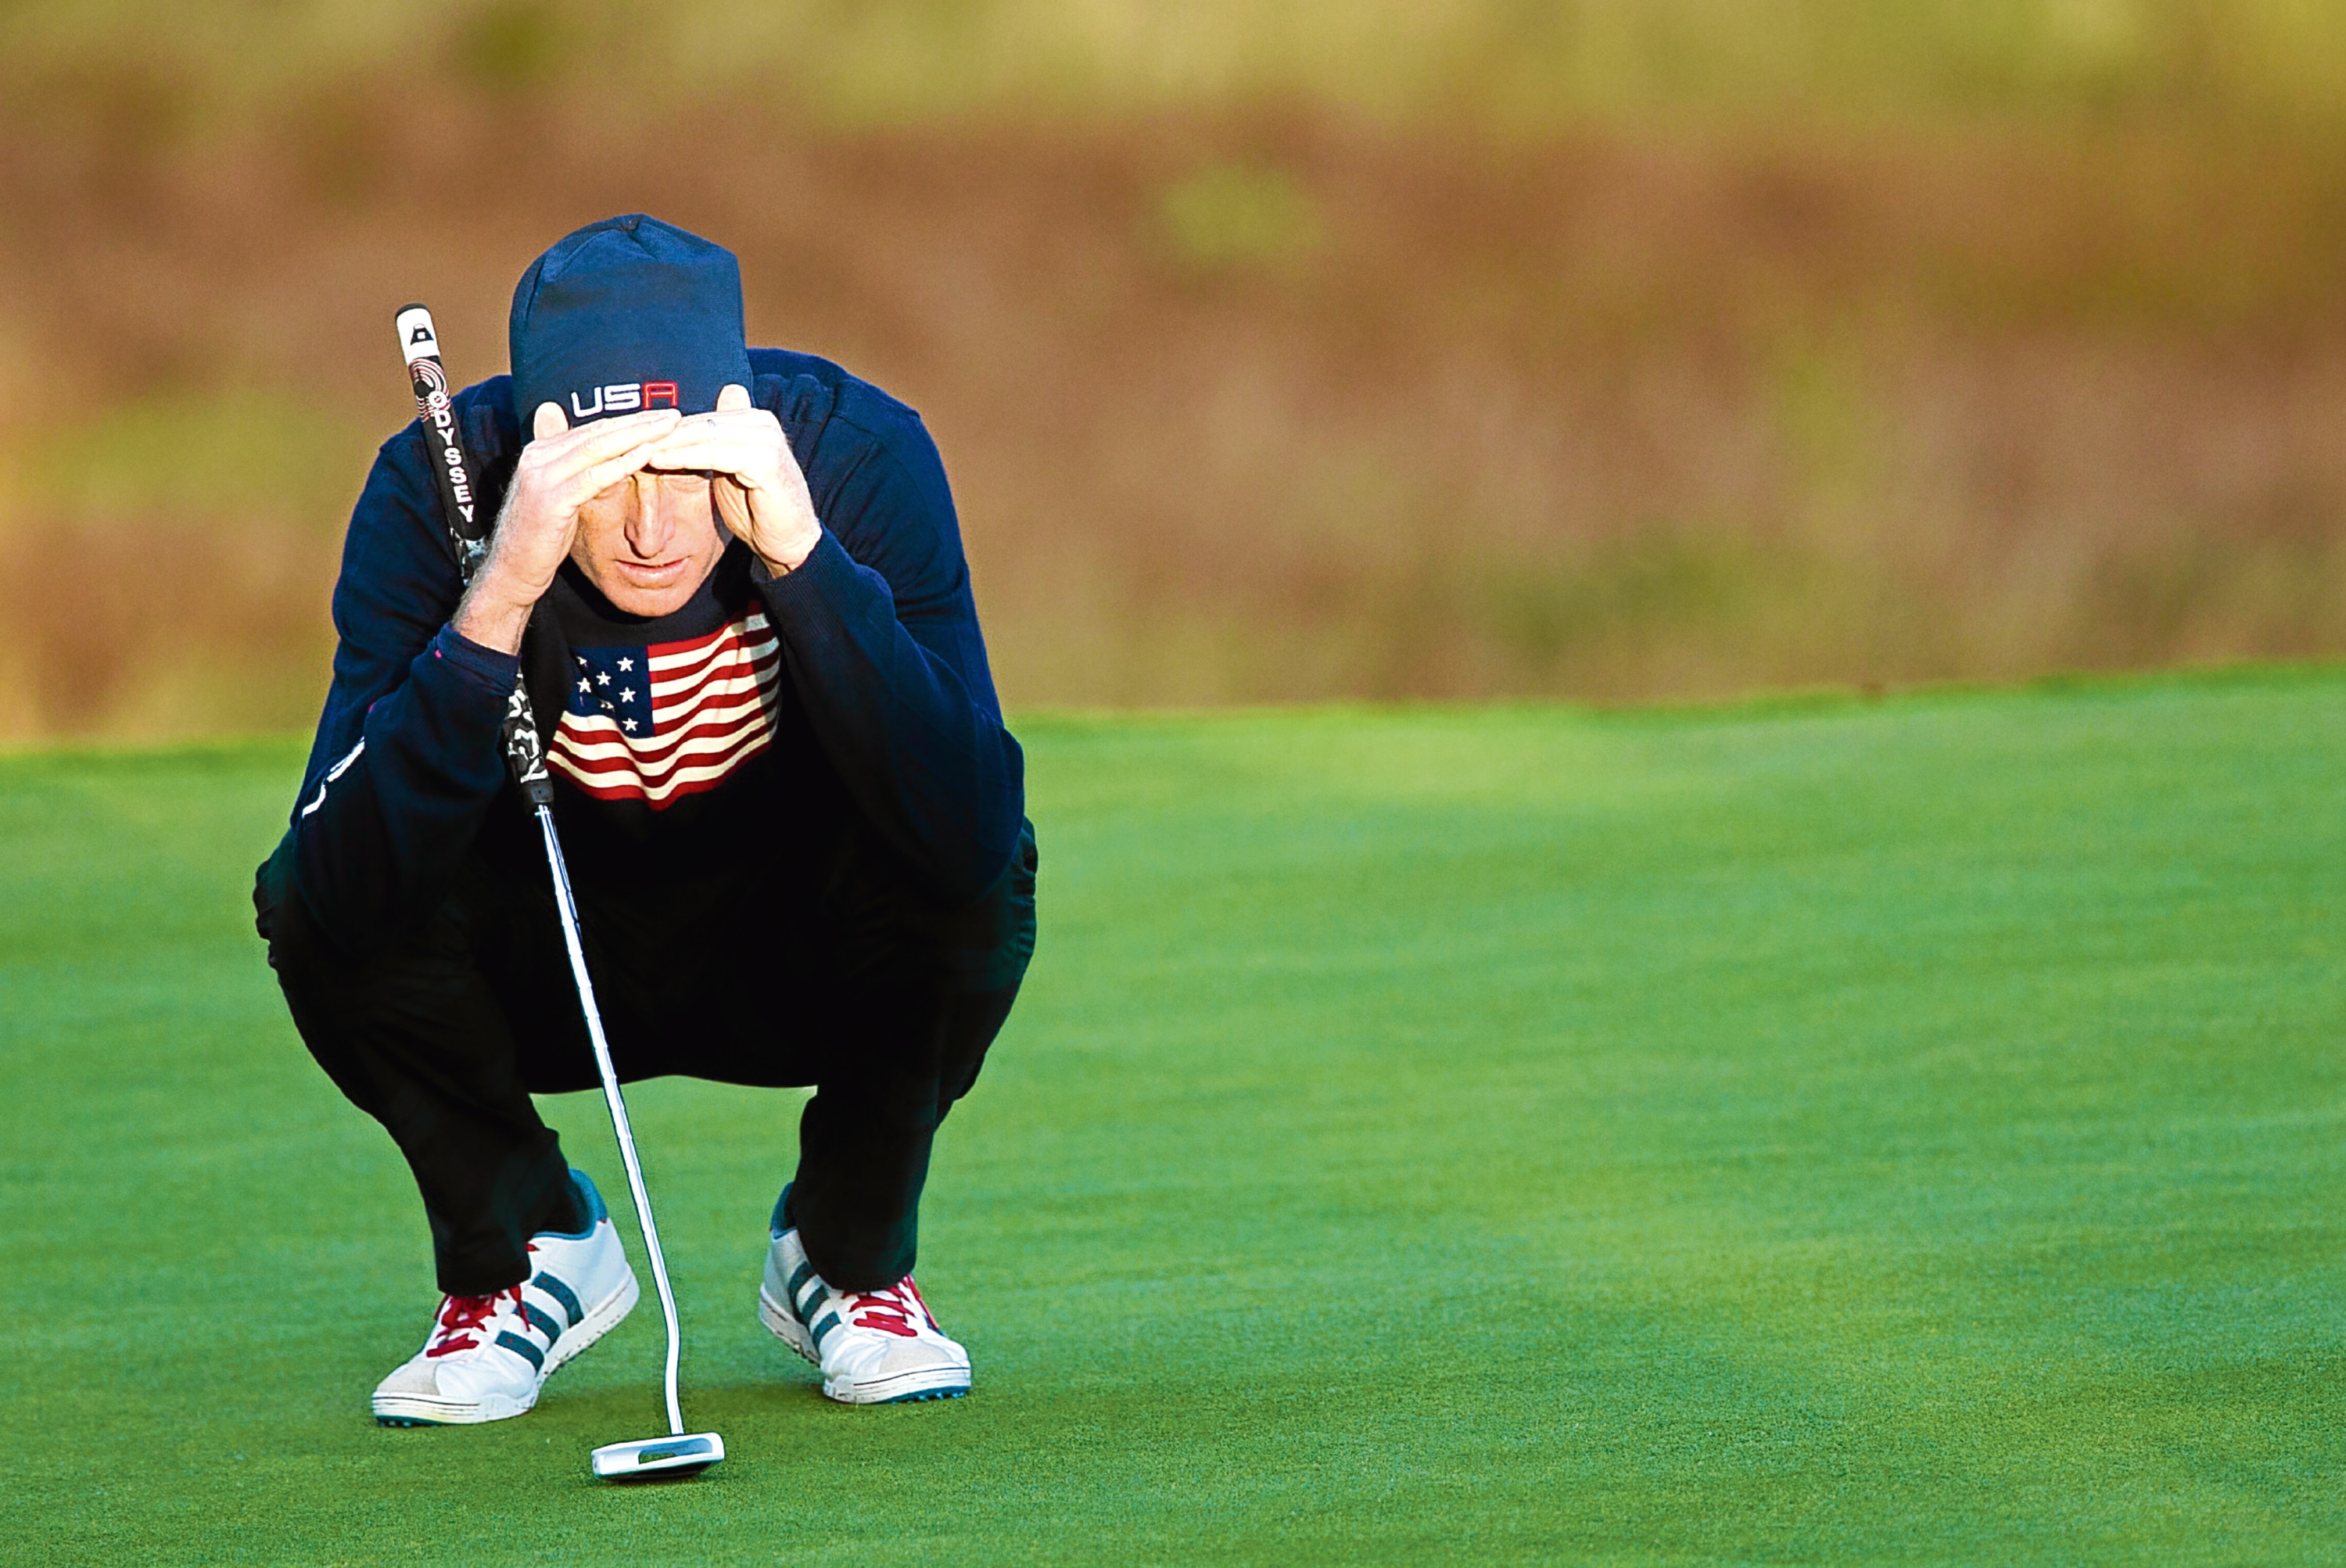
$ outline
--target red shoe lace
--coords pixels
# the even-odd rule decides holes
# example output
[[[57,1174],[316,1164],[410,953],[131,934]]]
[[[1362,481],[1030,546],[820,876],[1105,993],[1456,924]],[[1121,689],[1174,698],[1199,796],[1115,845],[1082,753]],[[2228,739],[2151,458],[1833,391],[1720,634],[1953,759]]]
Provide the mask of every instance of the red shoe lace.
[[[849,1303],[850,1321],[856,1326],[909,1338],[917,1337],[918,1330],[909,1319],[916,1309],[933,1329],[936,1326],[910,1275],[894,1285],[873,1292],[842,1292]]]
[[[478,1340],[469,1337],[456,1338],[484,1328],[496,1313],[500,1300],[509,1296],[517,1306],[521,1298],[521,1287],[517,1285],[487,1296],[445,1298],[439,1319],[435,1340],[425,1350],[426,1357],[437,1357],[476,1347]]]

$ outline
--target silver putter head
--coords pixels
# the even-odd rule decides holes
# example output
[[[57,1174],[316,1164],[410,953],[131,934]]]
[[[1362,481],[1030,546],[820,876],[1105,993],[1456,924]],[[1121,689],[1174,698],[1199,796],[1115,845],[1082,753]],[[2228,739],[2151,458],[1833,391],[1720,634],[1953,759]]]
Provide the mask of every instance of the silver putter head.
[[[641,1479],[679,1479],[702,1471],[726,1458],[722,1438],[712,1432],[618,1443],[597,1448],[592,1453],[593,1472],[599,1480],[624,1481]]]

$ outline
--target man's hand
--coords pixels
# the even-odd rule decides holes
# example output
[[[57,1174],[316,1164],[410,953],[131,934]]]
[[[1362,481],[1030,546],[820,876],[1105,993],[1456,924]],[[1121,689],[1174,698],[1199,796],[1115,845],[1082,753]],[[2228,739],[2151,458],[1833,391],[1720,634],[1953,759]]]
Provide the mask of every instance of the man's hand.
[[[547,589],[573,545],[580,506],[607,487],[656,463],[658,445],[676,431],[681,421],[673,410],[647,411],[570,429],[559,406],[550,402],[540,404],[533,419],[535,439],[525,448],[495,524],[491,550],[465,595],[453,624],[458,634],[481,646],[518,654],[531,610]]]
[[[646,465],[662,469],[702,470],[714,473],[710,490],[720,519],[778,575],[795,570],[820,542],[821,529],[806,483],[774,413],[752,406],[748,388],[732,383],[721,388],[714,412],[686,417],[649,452]]]

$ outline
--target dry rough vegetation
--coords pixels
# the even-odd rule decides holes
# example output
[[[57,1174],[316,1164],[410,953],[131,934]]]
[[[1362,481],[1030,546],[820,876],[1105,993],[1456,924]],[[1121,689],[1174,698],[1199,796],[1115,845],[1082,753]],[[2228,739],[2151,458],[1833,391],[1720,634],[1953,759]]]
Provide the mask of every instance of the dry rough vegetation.
[[[922,408],[953,472],[1003,688],[1017,706],[1551,694],[1612,701],[2255,657],[2327,657],[2346,648],[2346,137],[2188,105],[2095,116],[1567,118],[1529,128],[1366,113],[1305,94],[1263,94],[1090,114],[976,112],[891,123],[819,113],[786,94],[612,95],[537,65],[535,10],[503,7],[508,35],[455,32],[447,72],[336,71],[227,108],[196,79],[132,66],[22,70],[0,111],[0,180],[20,217],[1,233],[0,532],[39,578],[0,609],[1,738],[301,727],[322,691],[338,534],[372,446],[407,416],[386,321],[411,297],[434,303],[460,377],[499,372],[511,280],[555,236],[607,212],[648,209],[730,244],[744,259],[752,339],[826,352]]]

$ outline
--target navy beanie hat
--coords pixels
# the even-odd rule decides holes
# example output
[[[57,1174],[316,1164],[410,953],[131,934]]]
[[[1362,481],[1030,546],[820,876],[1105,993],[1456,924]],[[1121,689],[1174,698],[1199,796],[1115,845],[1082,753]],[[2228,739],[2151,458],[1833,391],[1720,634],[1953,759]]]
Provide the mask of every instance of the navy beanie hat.
[[[538,404],[553,401],[572,424],[647,408],[673,407],[687,414],[709,412],[725,383],[750,384],[738,260],[725,248],[640,213],[592,223],[562,239],[532,264],[515,287],[509,329],[513,398],[521,430],[528,433]]]

